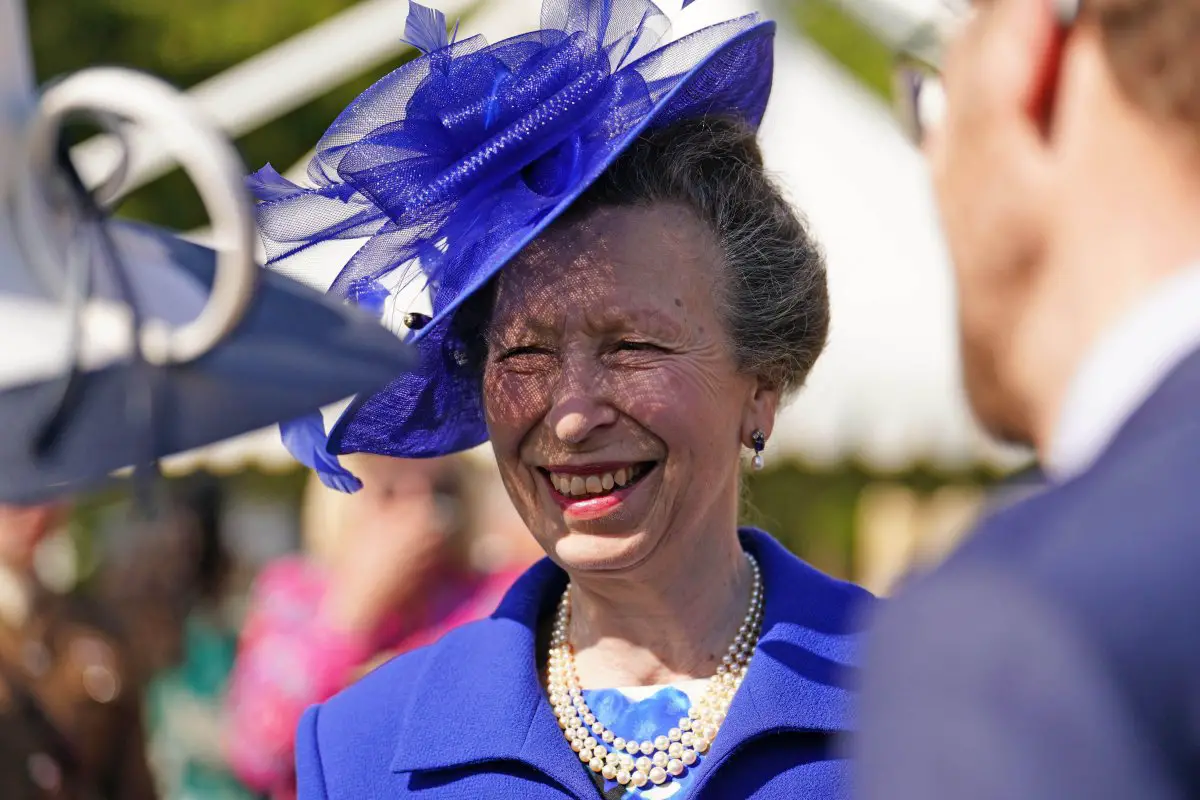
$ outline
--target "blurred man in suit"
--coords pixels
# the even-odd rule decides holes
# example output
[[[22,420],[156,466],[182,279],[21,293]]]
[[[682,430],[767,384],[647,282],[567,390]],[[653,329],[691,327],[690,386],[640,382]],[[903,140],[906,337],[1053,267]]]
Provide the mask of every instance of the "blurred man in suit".
[[[945,566],[913,582],[880,612],[866,647],[857,790],[867,800],[1126,798],[1146,800],[1200,796],[1200,285],[1200,0],[980,0],[947,51],[940,118],[934,102],[916,104],[958,282],[961,343],[969,398],[979,419],[998,437],[1034,445],[1051,484],[1045,490],[992,514]]]
[[[74,800],[149,800],[155,795],[146,759],[137,681],[127,652],[97,607],[78,598],[53,594],[37,583],[33,557],[38,545],[55,526],[62,510],[52,506],[20,507],[0,505],[0,799],[19,800],[58,798]]]

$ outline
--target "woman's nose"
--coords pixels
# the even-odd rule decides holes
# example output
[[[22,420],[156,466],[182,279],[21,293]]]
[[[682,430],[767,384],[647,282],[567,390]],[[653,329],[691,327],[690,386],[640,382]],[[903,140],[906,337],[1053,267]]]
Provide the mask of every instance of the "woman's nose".
[[[547,419],[556,437],[564,443],[575,445],[583,443],[593,432],[616,422],[618,415],[604,390],[604,383],[602,373],[594,364],[564,363],[561,377]]]

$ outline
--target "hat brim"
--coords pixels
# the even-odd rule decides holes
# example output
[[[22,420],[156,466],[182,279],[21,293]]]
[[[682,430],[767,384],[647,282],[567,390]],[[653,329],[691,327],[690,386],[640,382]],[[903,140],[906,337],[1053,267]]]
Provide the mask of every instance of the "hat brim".
[[[423,362],[420,368],[400,376],[378,393],[358,396],[341,415],[328,435],[327,451],[334,456],[360,452],[411,458],[437,457],[482,445],[488,438],[477,377],[461,375],[447,332],[456,311],[490,282],[521,251],[545,231],[647,130],[709,116],[737,117],[757,130],[765,113],[772,87],[775,23],[767,20],[730,38],[687,72],[658,100],[646,116],[611,145],[583,176],[548,213],[492,253],[487,262],[426,327],[411,336]]]

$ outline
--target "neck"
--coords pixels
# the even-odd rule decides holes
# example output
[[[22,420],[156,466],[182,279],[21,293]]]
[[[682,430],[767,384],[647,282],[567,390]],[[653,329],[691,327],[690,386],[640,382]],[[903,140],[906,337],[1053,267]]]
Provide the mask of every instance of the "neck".
[[[659,554],[630,575],[618,577],[581,575],[572,577],[570,641],[574,649],[577,670],[584,688],[655,685],[711,676],[743,621],[750,600],[751,573],[733,524],[723,534],[706,538],[706,547],[682,547]]]
[[[1071,385],[1085,361],[1107,332],[1115,327],[1168,278],[1197,263],[1200,253],[1200,182],[1181,182],[1179,164],[1170,180],[1158,173],[1167,166],[1161,164],[1158,170],[1144,167],[1139,178],[1135,169],[1122,167],[1107,183],[1072,197],[1073,207],[1055,227],[1057,236],[1046,263],[1050,265],[1036,284],[1008,365],[1024,398],[1032,440],[1041,458],[1045,459],[1053,445]],[[1115,198],[1108,204],[1095,202],[1098,197]]]

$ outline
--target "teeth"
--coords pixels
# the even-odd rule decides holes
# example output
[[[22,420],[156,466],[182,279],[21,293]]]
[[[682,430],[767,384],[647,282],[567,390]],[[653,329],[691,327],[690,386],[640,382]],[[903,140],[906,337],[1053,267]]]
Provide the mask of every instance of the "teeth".
[[[550,473],[550,479],[553,487],[561,494],[568,496],[577,496],[601,494],[611,491],[616,487],[623,487],[631,482],[640,474],[641,470],[635,466],[604,473],[585,476]]]

